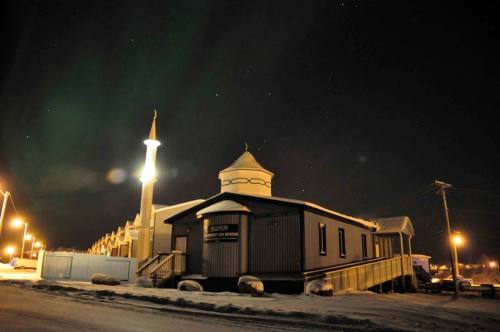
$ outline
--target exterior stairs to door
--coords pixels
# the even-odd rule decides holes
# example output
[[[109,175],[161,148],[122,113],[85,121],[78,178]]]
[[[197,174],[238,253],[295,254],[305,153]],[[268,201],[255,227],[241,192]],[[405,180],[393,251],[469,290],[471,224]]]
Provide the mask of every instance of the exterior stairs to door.
[[[137,275],[139,276],[151,278],[154,287],[156,287],[159,282],[164,282],[170,280],[175,277],[182,276],[185,272],[185,267],[186,257],[184,252],[180,251],[173,251],[170,253],[159,253],[148,261],[137,270]]]

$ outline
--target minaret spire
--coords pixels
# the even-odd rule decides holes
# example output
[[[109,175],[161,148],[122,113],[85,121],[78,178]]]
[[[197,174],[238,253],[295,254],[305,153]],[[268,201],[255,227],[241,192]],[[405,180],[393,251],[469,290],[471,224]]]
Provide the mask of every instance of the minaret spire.
[[[149,137],[148,139],[152,140],[156,140],[156,124],[157,112],[155,108],[151,127]]]
[[[151,255],[151,245],[150,241],[151,225],[152,209],[154,185],[156,181],[156,150],[161,144],[156,138],[156,123],[157,113],[155,109],[149,136],[144,142],[147,148],[144,167],[141,178],[142,186],[141,200],[139,216],[139,225],[137,226],[138,234],[137,254],[136,257],[139,264],[147,260]]]

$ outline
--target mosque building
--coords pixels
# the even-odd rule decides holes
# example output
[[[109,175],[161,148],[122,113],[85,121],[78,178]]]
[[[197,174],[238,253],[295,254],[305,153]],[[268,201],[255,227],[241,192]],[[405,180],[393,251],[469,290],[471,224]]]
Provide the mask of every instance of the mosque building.
[[[154,168],[156,149],[160,144],[156,139],[155,118],[148,138],[145,142],[147,149],[140,212],[133,221],[127,221],[125,226],[101,238],[89,248],[90,253],[102,255],[136,257],[139,265],[138,274],[160,279],[220,280],[230,280],[249,274],[266,281],[294,281],[300,283],[319,278],[326,278],[338,289],[354,288],[365,289],[399,278],[403,283],[410,282],[413,272],[411,266],[411,239],[415,234],[409,217],[399,217],[367,220],[340,213],[307,201],[272,196],[272,172],[264,168],[247,149],[228,167],[219,171],[220,192],[207,199],[198,199],[171,206],[153,205]]]

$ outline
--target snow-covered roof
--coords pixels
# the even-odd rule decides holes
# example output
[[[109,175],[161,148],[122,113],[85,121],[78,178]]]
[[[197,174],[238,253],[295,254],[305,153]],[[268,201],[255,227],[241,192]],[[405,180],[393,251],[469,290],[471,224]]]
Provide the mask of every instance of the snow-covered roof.
[[[168,210],[181,209],[184,207],[188,208],[194,205],[201,203],[205,201],[204,199],[197,199],[189,201],[173,205],[153,205],[154,208],[156,213],[166,211]]]
[[[374,222],[367,220],[351,216],[331,210],[323,207],[314,203],[293,199],[284,198],[272,196],[274,197],[255,196],[257,197],[266,198],[270,198],[274,200],[292,203],[293,204],[297,204],[306,206],[316,210],[318,210],[337,216],[354,221],[358,223],[362,224],[367,227],[376,227],[376,224]]]
[[[224,172],[237,169],[252,169],[264,171],[273,174],[273,173],[263,168],[260,164],[250,152],[246,151],[241,155],[241,156],[228,167],[222,170],[221,172]]]
[[[377,233],[387,234],[394,233],[402,233],[407,235],[414,236],[414,229],[411,222],[410,218],[407,216],[398,216],[400,217],[380,218],[374,219],[377,225]]]
[[[280,202],[296,205],[304,206],[312,209],[318,211],[324,212],[362,225],[366,227],[373,228],[377,228],[377,224],[375,222],[359,218],[354,217],[331,210],[320,206],[316,204],[305,201],[293,199],[277,197],[275,196],[263,196],[259,195],[243,194],[229,192],[225,192],[214,196],[199,204],[200,205],[221,199],[227,196],[256,198],[269,201]],[[197,204],[190,209],[185,210],[175,214],[171,216],[165,220],[166,222],[171,220],[197,207]]]
[[[209,206],[201,210],[199,210],[196,214],[198,219],[204,215],[212,213],[229,212],[251,212],[247,207],[243,205],[232,200],[224,200]]]
[[[422,254],[413,254],[412,252],[412,257],[418,259],[429,259],[433,257],[431,256],[430,256]]]

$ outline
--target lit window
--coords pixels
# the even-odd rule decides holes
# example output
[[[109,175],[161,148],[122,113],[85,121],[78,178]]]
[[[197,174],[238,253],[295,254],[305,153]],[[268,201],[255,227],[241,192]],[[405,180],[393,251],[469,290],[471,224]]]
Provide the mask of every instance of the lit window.
[[[319,243],[320,255],[325,255],[327,254],[326,241],[326,225],[321,223],[319,225]]]
[[[339,253],[340,257],[345,258],[346,256],[345,237],[345,233],[344,229],[340,228],[339,229]]]

